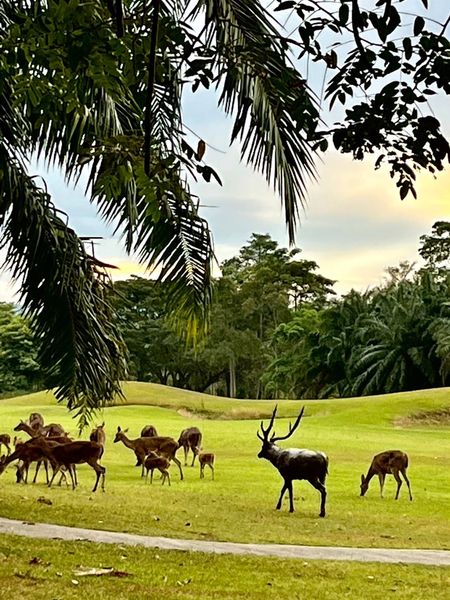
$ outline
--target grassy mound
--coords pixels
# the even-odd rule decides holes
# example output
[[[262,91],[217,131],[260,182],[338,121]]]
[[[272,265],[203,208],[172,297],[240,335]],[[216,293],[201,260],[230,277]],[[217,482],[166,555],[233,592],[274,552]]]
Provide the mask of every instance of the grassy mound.
[[[0,500],[4,517],[155,535],[236,541],[352,546],[450,548],[450,490],[448,483],[450,460],[449,425],[440,423],[431,426],[422,422],[401,426],[398,420],[420,412],[428,412],[450,407],[450,389],[429,390],[359,399],[292,401],[279,401],[280,418],[276,426],[277,432],[283,432],[302,405],[306,404],[306,414],[301,426],[285,446],[312,448],[326,452],[330,459],[327,518],[318,520],[319,494],[305,482],[294,483],[296,513],[289,515],[286,504],[280,512],[274,510],[281,486],[280,474],[267,462],[257,459],[260,443],[255,435],[261,418],[271,416],[274,401],[229,400],[152,384],[131,382],[123,385],[127,401],[105,409],[97,418],[106,422],[107,445],[103,463],[107,470],[106,493],[91,494],[94,472],[84,465],[79,468],[80,487],[74,492],[64,488],[47,489],[42,481],[34,486],[15,485],[13,468],[6,471],[0,478]],[[171,467],[172,486],[147,485],[140,479],[140,469],[134,467],[134,454],[121,444],[112,444],[117,426],[128,427],[130,437],[138,437],[142,426],[152,423],[161,434],[176,437],[185,426],[198,426],[204,434],[204,449],[216,453],[216,481],[200,480],[198,468],[185,467],[185,481],[180,483],[177,468]],[[390,476],[386,483],[384,500],[380,499],[378,482],[374,480],[365,499],[359,497],[359,475],[366,471],[374,454],[387,449],[400,449],[408,453],[410,461],[409,473],[414,499],[411,503],[404,488],[398,501],[393,500],[396,485]],[[38,393],[0,402],[2,433],[13,435],[13,427],[32,412],[41,412],[47,422],[60,422],[75,436],[77,426],[63,406],[58,406],[50,393]],[[38,502],[40,495],[52,500],[52,505]]]

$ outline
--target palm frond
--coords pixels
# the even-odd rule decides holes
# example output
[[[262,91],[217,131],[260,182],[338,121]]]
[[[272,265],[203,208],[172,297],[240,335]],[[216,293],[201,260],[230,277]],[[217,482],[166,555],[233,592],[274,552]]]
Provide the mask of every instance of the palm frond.
[[[293,66],[289,64],[285,49],[275,25],[257,0],[240,1],[236,0],[224,0],[218,3],[211,0],[199,0],[196,7],[197,12],[205,11],[205,24],[215,34],[220,102],[226,113],[234,115],[234,124],[230,141],[241,140],[241,158],[264,174],[269,184],[273,185],[282,200],[290,241],[294,241],[300,206],[305,204],[307,181],[316,177],[311,140],[314,135],[318,114],[304,80]]]

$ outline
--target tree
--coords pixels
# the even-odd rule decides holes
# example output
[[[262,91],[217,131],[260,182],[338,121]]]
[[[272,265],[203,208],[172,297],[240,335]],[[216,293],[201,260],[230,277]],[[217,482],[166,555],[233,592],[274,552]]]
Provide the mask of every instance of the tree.
[[[438,269],[446,271],[450,271],[450,222],[444,221],[439,221],[433,224],[431,235],[424,235],[420,236],[421,246],[419,249],[419,254],[426,261],[427,268]]]
[[[37,351],[27,320],[17,313],[12,304],[0,303],[0,394],[11,390],[32,390],[38,383],[42,382],[42,374],[36,359]]]
[[[61,169],[69,182],[87,173],[87,192],[106,220],[113,221],[123,236],[127,251],[136,251],[142,262],[161,268],[161,278],[171,285],[170,304],[179,309],[192,335],[205,322],[211,297],[211,240],[207,224],[199,214],[198,201],[188,186],[196,176],[220,182],[220,177],[205,161],[206,142],[190,143],[182,116],[183,91],[213,86],[218,90],[218,105],[233,118],[231,142],[241,141],[241,158],[264,175],[281,197],[291,243],[309,179],[315,177],[315,154],[326,149],[330,137],[336,148],[359,159],[376,153],[376,167],[386,160],[403,196],[412,191],[416,169],[441,170],[448,157],[449,146],[425,101],[429,94],[450,92],[447,19],[433,32],[421,15],[414,19],[412,30],[396,45],[392,40],[405,26],[399,0],[379,0],[373,10],[363,10],[356,0],[317,1],[281,2],[269,9],[256,0],[149,0],[95,0],[86,3],[79,0],[0,0],[0,224],[13,276],[21,281],[22,303],[40,343],[39,358],[49,378],[57,387],[56,396],[78,411],[83,425],[91,411],[120,393],[119,379],[126,377],[124,345],[114,321],[109,295],[110,283],[102,263],[91,256],[44,189],[27,171],[28,160],[36,155]],[[346,104],[347,113],[336,126],[325,127],[327,119],[294,57],[293,50],[335,72],[326,86],[326,100]],[[293,11],[299,17],[298,38],[288,36],[273,17],[272,9]],[[322,32],[335,33],[340,52],[322,47]],[[360,88],[365,92],[363,102],[351,100]]]

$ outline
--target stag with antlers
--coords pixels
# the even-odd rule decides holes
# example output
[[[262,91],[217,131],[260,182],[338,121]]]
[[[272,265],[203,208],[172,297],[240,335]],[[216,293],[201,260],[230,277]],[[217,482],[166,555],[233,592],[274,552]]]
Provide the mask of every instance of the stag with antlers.
[[[320,517],[325,517],[326,490],[325,481],[328,470],[328,457],[322,452],[298,448],[283,449],[276,445],[277,441],[288,439],[295,432],[299,425],[303,415],[305,406],[303,407],[294,424],[290,424],[288,433],[283,436],[276,436],[274,430],[270,437],[273,427],[277,411],[277,406],[275,406],[268,427],[264,428],[263,422],[261,422],[261,435],[258,430],[257,435],[262,443],[262,448],[257,457],[270,461],[278,470],[284,481],[279,500],[276,507],[278,511],[281,507],[284,493],[289,490],[290,512],[294,512],[293,493],[293,480],[306,480],[321,493]]]

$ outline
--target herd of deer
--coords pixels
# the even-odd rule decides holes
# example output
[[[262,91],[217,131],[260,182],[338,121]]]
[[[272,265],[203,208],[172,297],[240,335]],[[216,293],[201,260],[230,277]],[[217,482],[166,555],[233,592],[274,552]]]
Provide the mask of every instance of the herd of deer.
[[[77,484],[76,464],[86,463],[96,472],[95,491],[101,478],[101,486],[104,491],[105,469],[99,462],[104,452],[106,436],[103,423],[91,431],[89,441],[73,441],[58,424],[45,425],[40,413],[32,413],[27,423],[21,420],[13,430],[26,432],[31,438],[25,442],[14,437],[14,453],[10,447],[10,436],[6,434],[0,435],[0,449],[3,444],[7,449],[7,456],[0,457],[0,475],[12,461],[18,461],[16,482],[27,482],[29,466],[33,462],[37,462],[33,484],[36,480],[40,467],[43,463],[49,488],[58,473],[62,473],[60,481],[69,473],[74,490]],[[304,414],[304,406],[286,435],[277,437],[273,428],[277,411],[276,405],[266,429],[261,421],[261,432],[256,433],[263,445],[257,457],[270,461],[278,470],[284,482],[276,508],[280,510],[285,492],[289,492],[290,513],[294,511],[293,496],[293,480],[306,480],[321,493],[320,517],[325,517],[326,493],[325,481],[328,471],[328,458],[325,453],[306,449],[281,449],[276,442],[290,438],[298,427]],[[191,466],[198,455],[201,479],[206,465],[210,467],[214,479],[214,454],[203,452],[201,448],[202,434],[198,428],[192,427],[182,431],[178,441],[171,437],[159,436],[152,424],[143,428],[139,438],[131,439],[126,435],[128,430],[117,429],[113,443],[121,442],[136,454],[136,466],[141,466],[141,475],[153,482],[153,470],[158,470],[162,477],[162,485],[167,480],[170,486],[169,466],[172,460],[178,467],[181,481],[183,477],[181,462],[176,456],[177,449],[183,447],[186,466],[190,450],[193,456]],[[411,488],[406,472],[408,465],[408,455],[399,450],[391,450],[375,455],[366,476],[361,475],[361,497],[367,492],[371,479],[377,475],[379,479],[382,497],[386,474],[392,474],[397,482],[396,500],[402,484],[401,473],[408,487],[410,500],[412,500]],[[48,462],[54,470],[50,480],[48,474]]]
[[[44,465],[47,484],[51,486],[57,474],[61,473],[60,485],[68,472],[74,490],[77,484],[76,464],[87,464],[96,472],[96,481],[92,491],[96,492],[100,479],[103,492],[106,468],[100,464],[104,451],[106,439],[105,422],[92,430],[89,441],[75,441],[69,437],[61,425],[55,424],[44,425],[44,418],[38,413],[32,413],[27,421],[21,420],[13,431],[26,433],[31,437],[27,441],[14,437],[14,451],[11,453],[11,438],[9,434],[0,434],[0,451],[3,444],[7,450],[7,455],[0,458],[0,475],[10,463],[17,461],[16,479],[18,483],[22,481],[27,484],[29,467],[33,461],[37,463],[33,482],[35,484],[41,465]],[[134,451],[138,466],[142,465],[142,476],[146,476],[147,482],[149,471],[153,482],[153,470],[159,470],[162,476],[162,485],[167,480],[170,486],[170,478],[168,470],[171,460],[178,465],[181,480],[183,476],[181,464],[175,454],[179,448],[183,446],[186,466],[189,451],[193,453],[192,467],[197,456],[200,464],[200,477],[203,478],[205,465],[210,467],[214,480],[214,454],[203,452],[201,448],[202,435],[199,429],[194,427],[183,430],[177,443],[174,438],[159,436],[152,424],[144,427],[139,438],[130,440],[126,435],[127,430],[117,429],[114,442],[121,442],[127,447]],[[53,471],[50,479],[48,472],[48,463]]]

